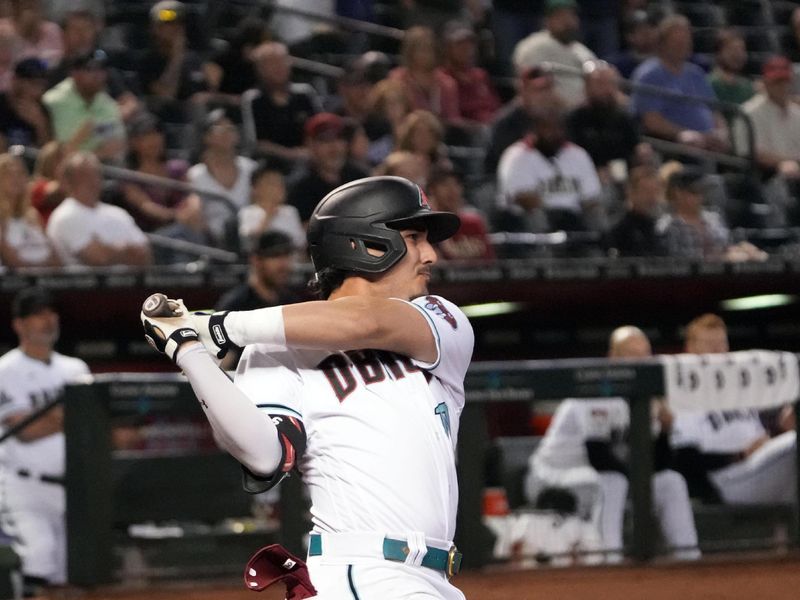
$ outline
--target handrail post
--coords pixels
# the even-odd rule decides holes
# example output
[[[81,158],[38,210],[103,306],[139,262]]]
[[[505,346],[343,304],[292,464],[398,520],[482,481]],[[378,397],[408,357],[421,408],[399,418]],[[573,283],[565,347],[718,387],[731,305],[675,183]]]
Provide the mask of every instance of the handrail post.
[[[646,561],[655,555],[653,540],[652,479],[653,470],[651,429],[650,424],[650,398],[642,396],[632,395],[628,399],[630,410],[630,487],[633,504],[633,541],[631,554],[637,561]]]

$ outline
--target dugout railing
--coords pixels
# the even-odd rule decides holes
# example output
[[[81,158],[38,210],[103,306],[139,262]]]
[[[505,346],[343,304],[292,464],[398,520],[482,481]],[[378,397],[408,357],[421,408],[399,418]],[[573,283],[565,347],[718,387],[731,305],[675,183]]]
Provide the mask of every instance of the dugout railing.
[[[104,374],[85,382],[67,386],[65,394],[65,425],[67,441],[67,516],[70,583],[90,586],[115,580],[115,529],[124,523],[197,518],[217,518],[243,510],[248,500],[239,485],[239,470],[233,461],[210,455],[171,466],[169,478],[159,471],[164,464],[148,463],[138,470],[139,484],[132,478],[120,490],[119,459],[112,450],[112,424],[115,417],[159,413],[202,414],[186,379],[174,374]],[[664,368],[658,359],[611,362],[605,359],[568,359],[548,361],[479,362],[472,365],[466,377],[467,402],[460,424],[458,455],[460,495],[456,543],[464,551],[464,567],[479,568],[492,561],[493,536],[482,522],[482,498],[485,485],[485,460],[490,444],[486,418],[486,407],[496,402],[523,402],[529,404],[545,399],[615,397],[628,398],[631,417],[630,448],[631,457],[632,541],[627,553],[635,560],[646,561],[656,556],[654,525],[652,519],[650,398],[665,394]],[[306,508],[298,478],[290,478],[282,484],[280,533],[273,538],[253,538],[253,551],[261,542],[280,541],[295,552],[303,553],[303,538],[308,530]],[[152,486],[153,479],[160,481],[161,488]],[[790,544],[800,546],[800,539],[792,539]]]

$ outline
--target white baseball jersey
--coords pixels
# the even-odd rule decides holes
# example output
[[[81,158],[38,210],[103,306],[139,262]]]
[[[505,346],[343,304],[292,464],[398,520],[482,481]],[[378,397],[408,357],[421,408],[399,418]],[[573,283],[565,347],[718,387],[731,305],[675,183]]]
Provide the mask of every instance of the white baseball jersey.
[[[607,441],[612,443],[622,441],[629,427],[629,409],[626,401],[619,398],[583,400],[566,399],[560,404],[550,425],[536,452],[537,460],[553,468],[564,469],[590,466],[585,444],[588,440]]]
[[[432,539],[453,540],[458,497],[455,456],[459,419],[464,406],[463,380],[472,354],[474,339],[470,322],[456,306],[441,297],[428,295],[409,303],[424,315],[436,340],[438,357],[431,365],[387,352],[371,350],[336,352],[276,348],[263,345],[247,346],[239,364],[234,383],[266,413],[302,419],[307,435],[307,448],[298,466],[311,493],[313,530],[320,533],[373,532],[402,536],[407,532],[421,532]]]
[[[696,446],[701,452],[712,453],[735,453],[743,451],[756,440],[767,434],[756,410],[738,410],[705,412],[697,411],[680,411],[676,413],[672,430],[671,443],[674,447]]]
[[[30,412],[54,400],[61,391],[66,383],[80,376],[90,374],[85,361],[53,352],[48,363],[28,356],[18,347],[0,357],[0,422],[12,414]],[[26,469],[34,473],[56,476],[64,476],[64,433],[57,433],[31,442],[23,443],[14,438],[5,442],[4,464],[10,469]]]
[[[582,202],[600,196],[601,186],[594,164],[586,151],[581,147],[567,142],[560,151],[551,159],[546,158],[542,153],[523,139],[509,146],[502,155],[497,170],[499,192],[498,197],[498,204],[503,207],[514,205],[515,195],[525,192],[535,192],[541,197],[543,208],[568,210],[574,212],[580,212]]]
[[[2,487],[2,510],[0,516],[4,532],[14,538],[14,548],[21,558],[23,574],[58,584],[66,582],[66,568],[65,493],[63,485],[41,480],[42,476],[63,478],[65,465],[64,433],[58,432],[24,444],[14,437],[4,443]],[[0,358],[0,421],[16,413],[28,413],[54,400],[67,382],[90,373],[87,365],[80,359],[65,356],[54,352],[47,362],[32,358],[17,347]]]

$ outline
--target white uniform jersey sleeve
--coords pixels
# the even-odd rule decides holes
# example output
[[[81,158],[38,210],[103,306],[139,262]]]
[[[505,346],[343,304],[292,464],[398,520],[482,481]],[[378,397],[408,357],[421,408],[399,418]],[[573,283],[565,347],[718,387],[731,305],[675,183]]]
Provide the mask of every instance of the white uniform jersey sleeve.
[[[464,378],[472,356],[474,341],[474,335],[471,324],[464,313],[453,303],[439,296],[427,295],[414,300],[410,303],[424,315],[436,341],[437,359],[431,363],[415,360],[415,364],[434,375],[446,386],[462,390]]]
[[[235,383],[255,405],[268,414],[281,414],[302,419],[302,410],[300,404],[302,381],[290,351],[262,345],[251,345],[246,348],[238,366],[235,378]]]

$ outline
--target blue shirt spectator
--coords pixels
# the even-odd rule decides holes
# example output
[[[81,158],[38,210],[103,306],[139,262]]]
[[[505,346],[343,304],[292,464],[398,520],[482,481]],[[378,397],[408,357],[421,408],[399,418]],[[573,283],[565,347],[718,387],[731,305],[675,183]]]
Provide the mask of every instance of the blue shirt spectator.
[[[708,105],[677,98],[670,98],[638,91],[633,94],[631,99],[633,112],[641,117],[649,112],[657,112],[669,121],[683,128],[701,132],[708,132],[714,129],[715,123],[712,110]],[[673,92],[713,100],[715,96],[713,90],[707,80],[705,72],[698,66],[689,62],[684,63],[681,70],[677,73],[667,68],[659,58],[650,58],[640,65],[633,73],[633,80],[638,83],[665,88]]]

